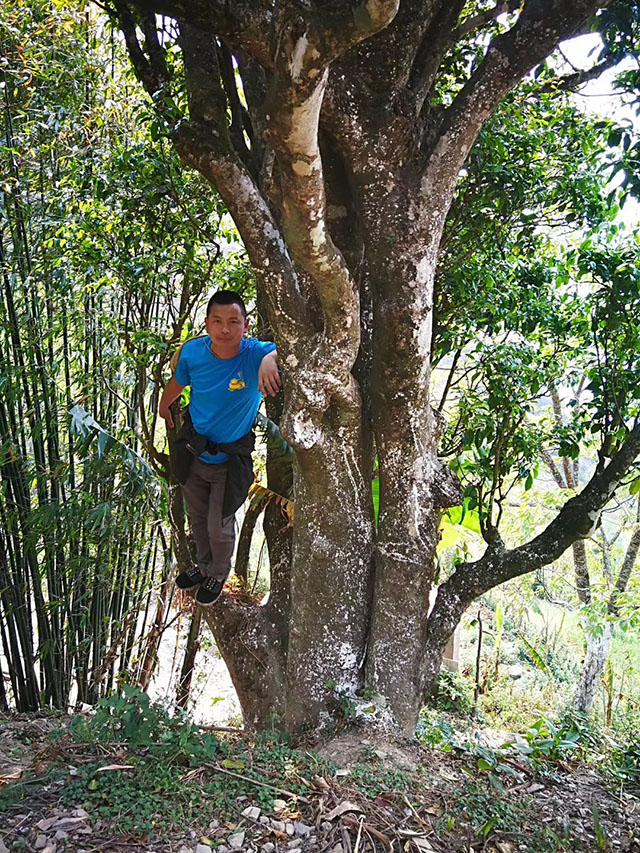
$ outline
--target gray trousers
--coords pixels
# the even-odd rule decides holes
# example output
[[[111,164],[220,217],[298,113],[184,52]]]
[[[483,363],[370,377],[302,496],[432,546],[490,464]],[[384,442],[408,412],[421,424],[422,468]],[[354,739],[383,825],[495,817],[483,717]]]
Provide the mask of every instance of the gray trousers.
[[[221,517],[225,485],[227,474],[227,463],[207,464],[196,458],[192,462],[187,482],[181,486],[186,505],[196,548],[197,565],[203,574],[224,582],[230,571],[235,541],[235,516]]]

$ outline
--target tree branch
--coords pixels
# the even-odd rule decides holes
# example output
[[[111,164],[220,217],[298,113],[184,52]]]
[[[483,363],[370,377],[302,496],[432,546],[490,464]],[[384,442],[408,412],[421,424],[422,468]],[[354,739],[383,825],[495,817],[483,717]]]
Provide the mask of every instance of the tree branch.
[[[640,549],[640,526],[636,526],[633,532],[626,551],[622,566],[618,575],[614,589],[611,594],[608,604],[608,613],[616,617],[619,611],[618,602],[619,597],[625,592],[627,585],[636,562],[637,556]]]
[[[473,600],[495,586],[549,564],[558,559],[571,544],[581,538],[587,537],[598,522],[601,512],[612,496],[620,481],[640,452],[640,427],[636,427],[629,435],[625,443],[604,468],[596,471],[581,493],[568,501],[555,518],[537,537],[523,545],[509,550],[499,547],[489,547],[480,559],[472,563],[463,563],[439,588],[436,602],[429,618],[429,635],[435,643],[444,645],[466,609]]]
[[[463,38],[497,19],[502,14],[513,12],[520,8],[522,0],[504,0],[490,9],[485,10],[477,15],[468,18],[454,31],[453,41]]]
[[[453,102],[443,114],[439,131],[430,145],[426,155],[424,188],[428,193],[443,183],[451,185],[464,161],[483,124],[504,97],[527,72],[551,52],[562,39],[569,37],[582,22],[603,3],[596,0],[526,0],[520,16],[512,28],[493,39],[483,60]]]
[[[550,451],[545,448],[542,448],[541,455],[555,482],[558,488],[565,490],[568,487],[560,472],[552,456]]]
[[[618,64],[622,58],[618,56],[610,56],[588,69],[578,70],[573,73],[567,75],[555,77],[547,81],[542,87],[542,91],[573,91],[582,85],[592,80],[600,77],[602,73]]]
[[[318,439],[318,420],[328,408],[333,397],[350,406],[359,406],[358,388],[351,374],[360,343],[359,298],[358,289],[344,258],[335,245],[329,231],[324,176],[319,141],[319,118],[327,82],[330,63],[351,46],[386,25],[396,13],[398,0],[367,0],[354,9],[349,3],[303,11],[292,4],[284,4],[270,93],[266,105],[266,136],[277,156],[280,174],[282,221],[287,242],[297,266],[311,282],[322,307],[324,323],[323,334],[310,345],[303,341],[298,349],[299,378],[282,425],[292,445],[310,449]]]
[[[223,38],[233,47],[240,47],[256,59],[267,69],[271,66],[276,37],[275,26],[275,5],[269,0],[187,0],[134,0],[132,5],[143,11],[189,21],[194,27]]]
[[[236,152],[256,181],[259,174],[259,161],[254,150],[248,148],[244,135],[246,124],[249,130],[248,134],[253,147],[254,140],[252,126],[249,116],[245,122],[245,110],[241,103],[236,83],[235,71],[231,54],[225,44],[221,43],[218,50],[221,75],[224,87],[231,111],[230,137],[233,143]]]
[[[138,39],[136,22],[127,3],[120,0],[114,0],[113,6],[108,8],[110,12],[116,19],[124,37],[128,53],[136,76],[148,94],[152,97],[163,88],[168,81],[168,74],[157,36],[151,37],[148,27],[148,18],[146,19],[144,32],[146,46],[151,52],[151,61],[145,54]]]

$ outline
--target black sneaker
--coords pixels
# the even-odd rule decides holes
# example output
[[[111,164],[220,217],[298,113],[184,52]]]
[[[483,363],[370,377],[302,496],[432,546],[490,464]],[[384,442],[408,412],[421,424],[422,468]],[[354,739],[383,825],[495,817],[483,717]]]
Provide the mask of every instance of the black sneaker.
[[[208,607],[217,601],[221,594],[225,583],[212,577],[207,577],[202,582],[196,594],[195,598],[197,603],[204,607]]]
[[[204,579],[204,577],[197,566],[192,566],[178,575],[175,582],[177,587],[184,590],[192,589],[202,583]]]

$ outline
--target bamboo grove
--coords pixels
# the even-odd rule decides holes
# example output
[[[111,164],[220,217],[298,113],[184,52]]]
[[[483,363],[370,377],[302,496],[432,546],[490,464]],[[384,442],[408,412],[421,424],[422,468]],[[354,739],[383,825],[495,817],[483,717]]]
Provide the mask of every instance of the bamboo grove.
[[[167,485],[167,458],[162,439],[156,437],[155,391],[170,346],[191,332],[187,317],[224,266],[240,286],[246,284],[245,267],[218,247],[225,235],[221,211],[206,193],[201,208],[191,204],[186,216],[182,199],[197,177],[184,175],[128,75],[116,36],[91,17],[84,4],[3,3],[0,37],[2,104],[0,223],[1,310],[0,339],[0,707],[8,708],[8,685],[18,711],[95,701],[125,678],[146,687],[154,667],[158,643],[169,618],[168,585],[164,583],[171,568],[171,544],[161,523],[173,496]]]

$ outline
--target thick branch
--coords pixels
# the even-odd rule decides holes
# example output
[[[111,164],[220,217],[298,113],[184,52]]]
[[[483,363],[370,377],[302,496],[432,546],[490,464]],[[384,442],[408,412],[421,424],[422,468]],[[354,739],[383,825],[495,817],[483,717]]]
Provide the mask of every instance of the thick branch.
[[[152,96],[162,89],[168,80],[166,67],[158,41],[157,36],[153,37],[149,31],[148,20],[145,20],[145,44],[151,52],[151,61],[144,53],[138,39],[136,22],[127,3],[120,0],[114,0],[111,12],[117,20],[124,37],[128,53],[136,76],[148,94]]]
[[[452,632],[464,611],[475,598],[492,588],[506,581],[530,572],[554,561],[575,541],[588,535],[598,522],[602,510],[609,501],[620,481],[640,452],[640,427],[636,427],[629,435],[626,442],[602,470],[596,471],[581,493],[568,501],[545,530],[528,543],[510,550],[490,547],[480,559],[472,563],[463,563],[439,589],[435,605],[429,619],[429,632],[436,642],[444,644]]]
[[[243,135],[246,128],[253,147],[255,141],[251,121],[240,100],[236,82],[236,75],[231,54],[223,42],[219,48],[220,69],[225,91],[230,107],[231,115],[230,136],[237,154],[256,180],[259,173],[259,161],[254,151],[249,149]]]
[[[175,143],[182,160],[202,173],[220,193],[237,226],[255,271],[264,283],[268,298],[272,324],[283,356],[287,355],[299,337],[312,334],[292,263],[280,231],[266,202],[246,168],[235,153],[226,121],[227,102],[220,78],[215,41],[212,35],[180,21],[180,36],[183,48],[191,121],[182,123],[175,134]]]
[[[425,190],[442,183],[449,184],[454,180],[484,122],[492,113],[504,97],[527,72],[551,52],[561,40],[570,36],[582,22],[603,3],[596,0],[527,0],[515,25],[510,30],[495,37],[492,41],[482,62],[444,114],[439,134],[427,155]]]
[[[304,11],[285,6],[285,14],[290,13],[279,32],[279,42],[270,94],[266,107],[267,137],[278,157],[281,186],[283,230],[295,262],[312,283],[323,310],[324,332],[315,346],[302,345],[299,350],[305,382],[299,382],[288,409],[295,417],[286,417],[284,427],[292,444],[310,448],[318,439],[318,420],[328,408],[334,396],[351,407],[360,405],[357,386],[351,375],[360,344],[359,293],[344,258],[335,245],[328,229],[325,184],[319,144],[319,118],[331,62],[351,46],[387,24],[397,12],[397,0],[367,0],[354,9],[348,3]]]
[[[223,38],[234,47],[240,47],[267,68],[271,66],[276,37],[275,28],[275,5],[269,0],[235,0],[231,3],[226,0],[135,0],[130,5],[144,11],[188,21],[196,28]]]
[[[425,99],[430,91],[444,57],[457,40],[455,25],[465,4],[464,0],[458,2],[446,4],[426,29],[424,37],[416,53],[409,80],[409,86],[416,93],[417,103],[417,109],[420,110]]]

